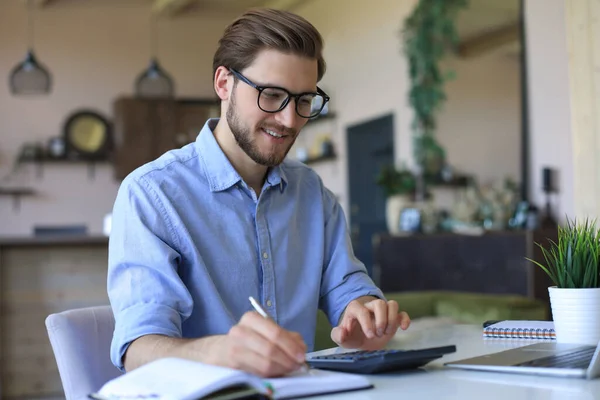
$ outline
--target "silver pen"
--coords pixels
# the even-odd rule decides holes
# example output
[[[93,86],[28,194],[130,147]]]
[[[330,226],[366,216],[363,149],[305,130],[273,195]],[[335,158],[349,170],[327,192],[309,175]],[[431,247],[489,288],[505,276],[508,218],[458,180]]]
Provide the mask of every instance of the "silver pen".
[[[260,303],[255,300],[252,296],[251,297],[250,295],[249,300],[252,306],[260,315],[266,319],[271,319],[269,320],[274,321],[260,304]],[[306,363],[303,363],[301,367],[303,372],[309,372],[309,368]]]

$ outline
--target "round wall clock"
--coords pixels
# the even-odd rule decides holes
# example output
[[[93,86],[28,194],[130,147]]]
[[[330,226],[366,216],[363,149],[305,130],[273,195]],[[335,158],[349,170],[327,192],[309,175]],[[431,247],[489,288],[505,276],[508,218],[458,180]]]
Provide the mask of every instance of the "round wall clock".
[[[97,112],[86,110],[79,110],[70,115],[64,125],[63,131],[67,157],[69,158],[88,159],[92,160],[97,159],[106,159],[111,149],[112,137],[111,126],[108,120]]]

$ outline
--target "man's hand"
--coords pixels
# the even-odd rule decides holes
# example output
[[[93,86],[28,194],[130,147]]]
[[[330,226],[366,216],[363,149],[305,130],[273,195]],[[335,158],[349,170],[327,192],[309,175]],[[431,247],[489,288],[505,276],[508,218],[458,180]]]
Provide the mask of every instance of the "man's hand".
[[[241,319],[239,323],[231,328],[227,335],[222,336],[210,347],[210,356],[207,361],[213,364],[243,370],[264,377],[280,376],[298,370],[305,362],[305,355],[307,348],[300,334],[283,329],[273,321],[265,318],[255,312],[247,312]]]
[[[129,347],[123,360],[125,368],[128,372],[156,359],[164,357],[179,357],[216,365],[243,370],[262,377],[270,377],[281,376],[297,370],[305,363],[305,355],[307,348],[300,334],[283,329],[273,321],[265,318],[255,312],[246,312],[238,324],[232,327],[226,335],[216,335],[199,338],[175,338],[162,335],[145,335],[133,341]]]
[[[399,313],[399,306],[395,300],[387,301],[368,296],[351,301],[344,312],[341,320],[338,326],[332,329],[331,336],[332,340],[342,347],[366,350],[378,350],[383,348],[395,334],[398,328],[405,330],[410,326],[410,319],[407,313],[403,311]]]

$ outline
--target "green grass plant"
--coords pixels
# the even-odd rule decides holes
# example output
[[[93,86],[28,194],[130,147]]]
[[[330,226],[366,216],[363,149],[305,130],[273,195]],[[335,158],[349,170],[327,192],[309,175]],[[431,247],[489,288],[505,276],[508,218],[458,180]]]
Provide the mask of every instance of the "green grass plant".
[[[586,219],[582,222],[567,219],[567,224],[563,227],[558,226],[558,242],[548,239],[548,246],[537,243],[541,250],[546,264],[526,258],[541,268],[542,268],[558,288],[598,288],[600,283],[600,267],[600,231],[595,220]]]

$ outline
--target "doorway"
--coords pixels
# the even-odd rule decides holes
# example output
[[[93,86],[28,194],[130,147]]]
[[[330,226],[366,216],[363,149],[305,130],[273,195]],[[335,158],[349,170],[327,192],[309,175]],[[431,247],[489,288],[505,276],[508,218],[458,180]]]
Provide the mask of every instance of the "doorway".
[[[376,182],[377,177],[384,165],[394,164],[394,119],[393,114],[388,114],[347,128],[348,177],[350,208],[350,233],[355,256],[364,263],[370,276],[373,277],[373,235],[387,231],[385,210],[386,206],[386,199],[384,191]]]

